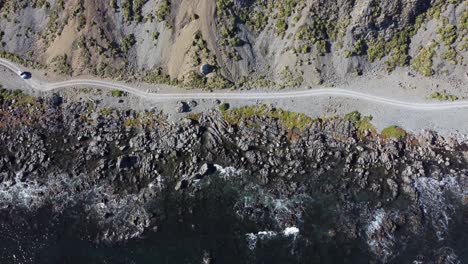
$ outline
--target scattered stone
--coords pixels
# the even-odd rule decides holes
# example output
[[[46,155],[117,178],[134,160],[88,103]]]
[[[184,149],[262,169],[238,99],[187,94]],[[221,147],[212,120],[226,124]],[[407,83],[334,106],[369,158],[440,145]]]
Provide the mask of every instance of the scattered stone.
[[[179,113],[183,113],[190,112],[191,110],[189,105],[185,102],[178,102],[176,108],[177,112]]]

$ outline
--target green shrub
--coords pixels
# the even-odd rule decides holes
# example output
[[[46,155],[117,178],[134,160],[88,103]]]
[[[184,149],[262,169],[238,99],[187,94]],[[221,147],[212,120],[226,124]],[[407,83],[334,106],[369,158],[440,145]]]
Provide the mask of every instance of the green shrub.
[[[367,46],[364,40],[362,39],[360,39],[354,43],[353,48],[352,50],[345,53],[345,57],[348,58],[352,56],[359,56],[365,54],[365,52],[367,48]]]
[[[130,34],[130,35],[126,37],[121,40],[120,49],[123,53],[127,53],[136,43],[136,40],[134,34]]]
[[[14,101],[13,105],[16,106],[20,106],[37,105],[38,103],[37,98],[33,96],[26,94],[22,91],[18,89],[14,90],[7,90],[3,88],[0,88],[0,102],[3,100],[8,100],[13,102]]]
[[[378,41],[371,43],[367,51],[368,58],[370,62],[373,62],[377,60],[381,60],[386,54],[385,47],[386,46],[384,41],[382,40],[378,40]]]
[[[464,30],[468,30],[468,9],[465,9],[462,14],[459,21],[458,27],[460,31]]]
[[[442,23],[442,26],[440,27],[436,30],[438,38],[444,45],[448,46],[452,44],[456,41],[457,37],[457,29],[455,25],[451,24],[448,23],[448,19],[444,19]]]
[[[230,108],[230,104],[226,103],[223,103],[219,105],[219,109],[221,112],[225,112],[226,111]]]
[[[459,99],[457,96],[453,95],[446,94],[446,93],[435,92],[430,95],[431,100],[432,99],[436,99],[442,101],[455,101]]]
[[[428,77],[433,75],[434,74],[434,70],[432,68],[433,62],[433,58],[436,53],[434,49],[437,45],[433,42],[426,47],[422,48],[419,53],[411,62],[413,69],[420,73],[424,76]]]
[[[455,48],[454,48],[450,46],[450,47],[447,48],[441,56],[442,58],[455,65],[458,63],[457,60],[457,56],[458,58]]]
[[[161,68],[157,68],[148,74],[144,77],[144,81],[153,84],[168,84],[175,85],[176,83],[175,81],[171,80],[170,76],[167,74],[163,73],[162,69]]]
[[[280,72],[280,76],[282,81],[280,88],[292,87],[296,87],[301,86],[304,80],[302,76],[302,72],[298,71],[295,73],[292,72],[288,66],[287,66]]]
[[[112,90],[111,93],[112,97],[122,97],[124,94],[124,92],[120,90]]]
[[[133,4],[132,0],[125,0],[122,2],[123,16],[123,17],[126,22],[130,22],[132,19],[133,13],[132,2]]]
[[[344,120],[348,121],[354,124],[355,124],[361,120],[361,113],[357,111],[354,111],[345,115]]]
[[[252,31],[257,32],[258,32],[264,28],[268,22],[268,17],[266,13],[261,11],[255,11],[252,16],[248,16],[247,25],[249,25]]]
[[[275,29],[277,30],[275,30],[278,35],[284,35],[285,31],[287,30],[288,26],[285,20],[284,19],[281,19],[277,20],[277,21],[275,25]]]
[[[171,2],[170,4],[169,0],[163,0],[160,5],[156,13],[156,16],[160,22],[164,21],[171,11]]]
[[[218,88],[219,89],[228,88],[228,87],[233,84],[228,80],[222,76],[218,75],[217,76],[206,78],[206,87],[210,89]]]
[[[365,131],[370,131],[374,133],[376,132],[376,130],[375,126],[371,123],[372,119],[372,116],[362,116],[360,112],[356,111],[351,112],[345,115],[344,120],[351,122],[357,130],[361,137]]]
[[[114,110],[111,108],[101,108],[99,112],[103,115],[106,116],[108,116],[113,113]]]
[[[251,125],[253,121],[252,118],[257,117],[266,117],[279,120],[283,126],[289,129],[297,129],[302,130],[306,128],[315,122],[320,121],[317,119],[313,119],[306,115],[301,113],[292,112],[280,109],[271,109],[265,105],[257,105],[255,106],[251,106],[233,109],[229,109],[223,112],[224,119],[231,125],[238,125],[244,121],[249,121]]]
[[[328,39],[327,30],[327,22],[323,21],[313,15],[312,21],[307,24],[300,27],[295,36],[295,39],[302,42],[302,48],[298,51],[303,54],[310,52],[310,46],[316,45],[318,51],[320,55],[324,55],[325,53],[329,52],[326,39]]]
[[[407,133],[406,131],[401,128],[397,126],[391,126],[386,128],[381,131],[381,136],[388,139],[392,138],[399,139],[406,137]]]
[[[143,5],[149,0],[125,0],[122,2],[123,16],[125,21],[128,22],[134,21],[138,23],[142,21],[142,9]],[[116,8],[116,2],[113,0],[111,0],[111,7]]]
[[[53,58],[52,60],[52,64],[54,67],[54,71],[59,73],[60,74],[69,75],[73,72],[72,71],[70,64],[68,62],[68,58],[66,54],[62,55],[60,55]]]

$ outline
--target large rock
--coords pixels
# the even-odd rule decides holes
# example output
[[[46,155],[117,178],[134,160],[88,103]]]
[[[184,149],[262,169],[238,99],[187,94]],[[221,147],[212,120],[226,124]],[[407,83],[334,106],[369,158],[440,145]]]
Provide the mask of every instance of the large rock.
[[[122,170],[134,168],[138,163],[139,162],[139,158],[136,156],[122,156],[117,158],[117,167]]]

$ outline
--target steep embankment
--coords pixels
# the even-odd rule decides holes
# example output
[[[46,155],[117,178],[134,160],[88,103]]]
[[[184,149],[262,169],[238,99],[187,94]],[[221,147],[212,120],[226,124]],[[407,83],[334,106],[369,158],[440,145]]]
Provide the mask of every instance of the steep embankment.
[[[304,1],[300,0],[276,1],[204,0],[123,0],[101,1],[92,0],[78,1],[4,1],[0,6],[3,56],[17,59],[33,61],[48,67],[61,74],[91,74],[116,78],[136,78],[157,83],[177,83],[189,86],[224,87],[233,81],[240,86],[297,86],[303,84],[337,83],[349,78],[367,74],[385,74],[401,67],[411,68],[416,74],[444,78],[456,85],[465,85],[468,42],[468,11],[466,1],[456,0],[381,1],[369,0]],[[214,72],[206,77],[200,76],[199,69],[202,64],[210,64]]]

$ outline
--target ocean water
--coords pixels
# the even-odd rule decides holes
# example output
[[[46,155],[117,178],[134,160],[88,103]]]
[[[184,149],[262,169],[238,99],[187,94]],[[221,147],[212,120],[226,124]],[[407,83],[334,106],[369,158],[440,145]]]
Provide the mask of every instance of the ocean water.
[[[316,194],[313,198],[293,197],[286,199],[274,199],[257,188],[242,188],[220,177],[210,182],[209,188],[202,188],[194,194],[187,192],[176,192],[170,187],[146,209],[158,224],[145,229],[138,237],[116,242],[101,240],[108,228],[91,215],[85,213],[88,205],[84,202],[77,202],[58,213],[54,204],[45,202],[33,210],[18,206],[3,208],[0,214],[0,263],[203,263],[204,258],[212,263],[368,263],[372,262],[411,263],[420,259],[424,263],[440,254],[446,256],[447,263],[466,263],[468,259],[466,247],[468,243],[467,213],[456,206],[458,197],[441,195],[434,186],[440,186],[430,180],[423,181],[419,184],[421,195],[428,195],[426,203],[420,205],[431,209],[431,204],[449,210],[450,220],[443,217],[445,213],[434,208],[427,214],[440,218],[426,227],[421,234],[402,247],[390,247],[392,256],[386,259],[377,258],[366,233],[378,232],[383,216],[389,210],[379,209],[362,225],[367,227],[353,240],[348,239],[338,233],[331,236],[330,232],[340,215],[336,194]],[[239,206],[253,211],[251,201],[259,201],[269,213],[258,217],[248,217],[240,211]],[[306,201],[301,204],[304,208],[294,224],[278,227],[278,222],[285,221],[287,213],[294,214],[293,208],[299,201]],[[399,237],[388,237],[383,243],[398,241]],[[447,227],[442,233],[439,228]]]

